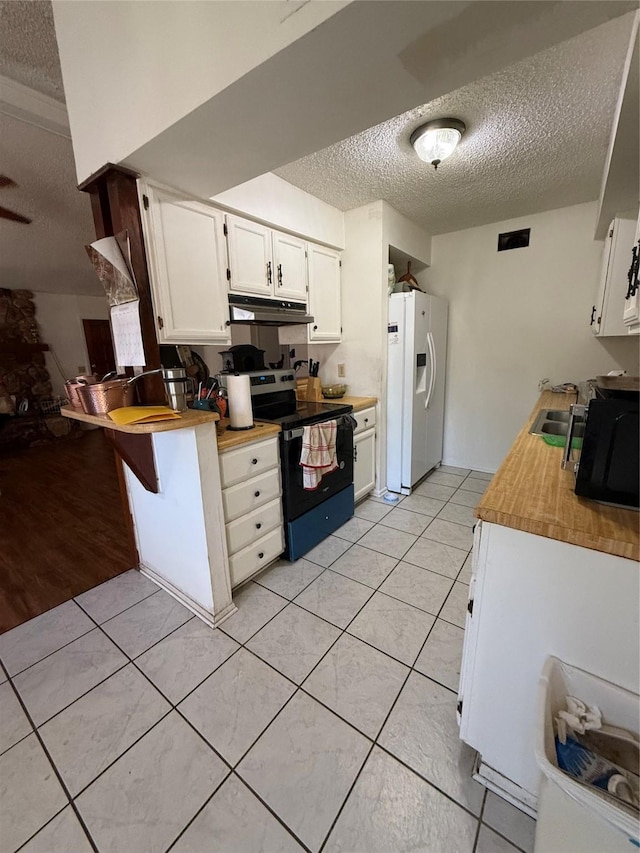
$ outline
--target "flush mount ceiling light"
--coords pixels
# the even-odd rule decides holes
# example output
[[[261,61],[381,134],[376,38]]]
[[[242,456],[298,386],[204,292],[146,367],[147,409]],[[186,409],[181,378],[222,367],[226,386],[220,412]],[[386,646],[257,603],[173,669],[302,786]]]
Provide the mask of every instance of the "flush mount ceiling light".
[[[410,142],[419,158],[425,162],[431,163],[436,170],[440,162],[450,156],[453,152],[465,131],[466,127],[462,121],[454,118],[443,118],[429,121],[415,129],[411,135]]]

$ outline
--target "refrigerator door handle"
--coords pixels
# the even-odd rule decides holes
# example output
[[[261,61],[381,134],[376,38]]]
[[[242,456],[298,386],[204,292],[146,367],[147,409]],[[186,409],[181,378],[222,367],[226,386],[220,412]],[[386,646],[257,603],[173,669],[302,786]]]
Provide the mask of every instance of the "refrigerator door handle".
[[[427,332],[427,340],[430,356],[430,368],[431,366],[429,388],[425,402],[425,409],[427,409],[430,403],[436,379],[436,356],[432,332]]]

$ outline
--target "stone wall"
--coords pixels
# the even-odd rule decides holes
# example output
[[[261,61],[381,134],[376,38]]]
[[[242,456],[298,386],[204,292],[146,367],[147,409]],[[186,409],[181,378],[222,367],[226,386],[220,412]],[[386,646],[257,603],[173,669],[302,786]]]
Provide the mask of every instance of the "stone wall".
[[[49,374],[46,368],[44,352],[39,348],[42,344],[36,319],[36,308],[31,291],[0,289],[0,453],[22,449],[36,445],[45,444],[58,438],[81,436],[78,424],[56,413],[47,414],[39,408],[42,401],[51,400],[53,394]]]
[[[0,411],[5,411],[12,406],[14,396],[16,406],[26,400],[30,409],[36,408],[39,401],[51,399],[53,392],[43,352],[36,349],[37,345],[42,344],[36,319],[36,310],[32,292],[27,290],[0,289],[0,399]]]

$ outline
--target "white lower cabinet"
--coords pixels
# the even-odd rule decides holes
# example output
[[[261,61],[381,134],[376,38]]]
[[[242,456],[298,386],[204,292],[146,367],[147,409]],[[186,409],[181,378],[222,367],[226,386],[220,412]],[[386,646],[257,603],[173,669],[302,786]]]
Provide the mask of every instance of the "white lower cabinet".
[[[375,428],[376,418],[375,406],[362,411],[352,413],[357,425],[354,431],[354,497],[356,502],[360,500],[373,490],[375,483],[375,456],[376,434]]]
[[[284,552],[284,541],[278,437],[268,439],[220,452],[220,466],[223,504],[231,583],[232,588],[237,586],[261,570]]]
[[[476,529],[458,701],[461,739],[480,753],[479,778],[531,812],[535,812],[541,774],[535,756],[535,742],[539,713],[538,702],[539,676],[549,654],[634,693],[640,692],[640,652],[638,613],[640,585],[637,561],[482,521]]]

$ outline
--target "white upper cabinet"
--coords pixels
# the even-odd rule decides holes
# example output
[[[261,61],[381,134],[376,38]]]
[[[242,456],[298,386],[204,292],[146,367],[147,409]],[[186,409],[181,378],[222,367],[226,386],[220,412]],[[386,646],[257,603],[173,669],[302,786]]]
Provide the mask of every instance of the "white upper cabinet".
[[[155,308],[158,339],[160,343],[229,344],[230,340],[226,271],[226,258],[223,214],[204,203],[188,200],[178,193],[140,182],[142,220]]]
[[[639,214],[633,245],[628,257],[629,263],[629,268],[627,272],[627,287],[623,317],[623,321],[629,334],[640,334],[640,283],[639,279],[640,251],[640,216]]]
[[[251,294],[267,297],[273,296],[273,266],[271,246],[271,230],[260,224],[227,214],[226,219],[230,274],[229,289],[232,293]]]
[[[308,325],[308,340],[315,343],[330,342],[341,342],[341,318],[340,253],[325,247],[308,243],[309,305],[309,312],[314,316],[314,322]]]
[[[306,242],[299,238],[274,230],[255,222],[231,215],[226,215],[230,275],[229,290],[233,293],[285,299],[306,303],[307,291]]]
[[[628,329],[624,322],[625,298],[628,288],[627,276],[629,268],[636,224],[633,219],[614,218],[605,238],[601,276],[595,303],[592,307],[591,320],[591,330],[597,337],[628,335]]]
[[[306,242],[294,236],[275,231],[272,231],[273,262],[274,268],[274,297],[306,303],[307,299],[307,249]]]

